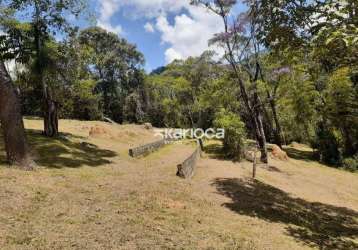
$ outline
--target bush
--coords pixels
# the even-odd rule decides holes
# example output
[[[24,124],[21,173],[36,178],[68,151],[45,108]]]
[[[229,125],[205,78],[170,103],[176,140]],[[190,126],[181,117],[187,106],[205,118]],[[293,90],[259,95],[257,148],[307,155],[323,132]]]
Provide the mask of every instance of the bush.
[[[93,93],[93,90],[96,84],[96,82],[90,79],[86,80],[81,80],[73,85],[72,96],[62,97],[62,100],[68,100],[67,110],[69,108],[68,114],[63,117],[67,118],[68,117],[76,119],[85,120],[98,120],[102,119],[103,114],[99,107],[99,103],[100,99],[99,95]]]
[[[316,133],[316,139],[315,143],[310,143],[313,147],[318,149],[320,156],[320,161],[327,164],[332,165],[339,166],[341,163],[341,158],[342,160],[340,149],[340,142],[339,144],[340,139],[335,131],[329,128],[327,128],[327,125],[323,124],[319,124]]]
[[[349,171],[354,172],[358,171],[358,154],[357,154],[351,158],[345,158],[342,162],[342,167],[345,169]]]
[[[216,116],[214,123],[215,128],[221,128],[225,129],[225,135],[223,143],[224,145],[224,151],[227,156],[239,160],[242,158],[244,151],[244,146],[246,135],[245,128],[245,124],[241,121],[240,117],[234,113],[225,110],[221,110]]]

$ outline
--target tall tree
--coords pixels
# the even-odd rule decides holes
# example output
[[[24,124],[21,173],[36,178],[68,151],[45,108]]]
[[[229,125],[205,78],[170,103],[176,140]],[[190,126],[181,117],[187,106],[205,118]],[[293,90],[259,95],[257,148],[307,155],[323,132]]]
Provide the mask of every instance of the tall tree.
[[[19,100],[19,98],[11,79],[8,73],[3,60],[1,60],[0,63],[0,120],[2,131],[4,136],[5,148],[8,162],[12,165],[17,165],[24,169],[30,170],[33,166],[33,163],[29,156],[29,153],[24,130],[24,126],[22,117],[21,112],[21,106]]]
[[[69,24],[66,19],[66,15],[70,13],[78,16],[84,7],[84,1],[72,0],[62,1],[64,0],[14,0],[9,1],[8,8],[23,14],[26,13],[31,20],[32,32],[30,32],[31,36],[32,46],[35,52],[34,56],[35,62],[34,70],[37,76],[37,80],[42,89],[43,97],[44,134],[51,137],[58,135],[58,104],[53,97],[53,90],[46,80],[45,78],[46,60],[46,54],[45,45],[51,36],[52,35],[56,35],[56,32],[60,31],[65,33],[71,30]]]
[[[125,104],[125,98],[140,88],[143,82],[143,72],[141,67],[144,62],[144,56],[137,49],[135,45],[129,43],[124,39],[119,37],[115,34],[98,27],[91,27],[79,32],[78,41],[83,50],[87,51],[86,60],[86,70],[97,83],[96,85],[95,92],[101,95],[101,103],[105,115],[118,122],[122,122],[124,118],[123,112],[123,108]]]
[[[254,131],[261,153],[261,161],[268,163],[266,143],[266,138],[263,121],[262,101],[257,88],[257,82],[259,78],[261,70],[259,59],[261,47],[260,41],[256,39],[255,33],[257,29],[255,16],[251,16],[246,13],[240,14],[232,24],[230,21],[230,15],[232,7],[236,4],[236,0],[192,0],[191,3],[197,5],[203,5],[221,18],[223,22],[224,28],[223,32],[215,35],[211,42],[219,44],[225,49],[225,53],[224,57],[231,67],[234,73],[235,79],[240,88],[240,95]]]
[[[260,0],[249,0],[250,12],[262,18],[257,19],[261,28],[256,36],[272,51],[288,51],[293,50],[302,52],[301,60],[307,65],[306,74],[313,82],[319,99],[314,106],[317,117],[315,146],[319,149],[322,160],[332,164],[339,164],[342,157],[351,156],[357,153],[358,149],[354,140],[356,136],[357,119],[355,119],[357,112],[357,106],[353,100],[356,98],[356,93],[358,46],[358,20],[357,16],[358,4],[355,0],[300,1],[290,0],[276,1]],[[301,113],[301,117],[309,109],[305,108]]]

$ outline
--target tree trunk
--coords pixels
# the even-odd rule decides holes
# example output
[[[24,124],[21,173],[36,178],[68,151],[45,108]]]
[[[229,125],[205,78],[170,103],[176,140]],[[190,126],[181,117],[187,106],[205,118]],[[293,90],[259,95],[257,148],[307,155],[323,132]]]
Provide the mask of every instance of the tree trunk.
[[[59,136],[58,135],[58,106],[56,102],[52,100],[53,99],[48,94],[46,98],[45,96],[44,99],[44,134],[49,137]],[[48,92],[46,93],[49,94]]]
[[[7,71],[3,61],[0,61],[0,120],[5,144],[5,148],[7,156],[7,159],[10,165],[16,165],[22,168],[27,170],[31,170],[33,166],[33,163],[29,156],[24,127],[23,121],[21,113],[21,108],[18,96],[16,92],[11,79]]]
[[[43,53],[42,28],[43,29],[41,18],[41,12],[39,4],[35,1],[35,12],[36,10],[35,17],[36,22],[35,31],[35,43],[37,60],[36,64],[36,68],[38,76],[39,83],[42,88],[43,94],[43,99],[44,131],[44,135],[49,137],[53,137],[58,135],[58,107],[57,103],[53,100],[51,91],[49,87],[46,83],[44,79],[44,68],[45,66],[42,53]]]
[[[254,97],[254,105],[252,106],[249,99],[248,95],[246,91],[245,86],[241,78],[238,70],[233,60],[230,63],[237,77],[238,83],[239,83],[241,96],[242,97],[246,108],[249,114],[253,127],[254,127],[256,139],[259,145],[261,153],[261,161],[265,163],[268,163],[268,159],[267,152],[265,131],[264,130],[262,118],[260,107],[261,104],[260,99],[257,93],[258,92],[255,92]]]
[[[269,113],[264,104],[262,108],[264,120],[265,130],[266,139],[267,141],[271,141],[272,140],[272,136],[275,136],[274,126],[273,122],[273,118],[269,116]]]
[[[271,94],[267,89],[267,95],[273,116],[273,117],[275,124],[275,129],[272,131],[274,131],[275,143],[276,144],[282,149],[282,131],[278,117],[277,113],[276,102],[274,98],[275,94],[275,92],[272,96]],[[276,88],[275,91],[276,93]]]
[[[276,103],[273,99],[272,101],[271,99],[270,104],[272,110],[273,116],[275,123],[275,127],[274,131],[275,137],[275,142],[282,150],[282,132],[280,124],[277,113],[276,107]]]
[[[266,138],[264,129],[263,122],[260,105],[261,103],[257,92],[255,92],[254,97],[254,114],[255,126],[257,141],[259,145],[261,153],[261,161],[265,163],[268,163],[268,157],[266,143]]]
[[[58,107],[57,103],[53,100],[51,91],[43,79],[43,71],[39,69],[39,80],[43,90],[43,102],[44,134],[45,136],[52,137],[58,136]]]
[[[260,131],[260,135],[258,139],[259,144],[261,153],[261,161],[264,163],[268,163],[268,155],[267,148],[266,144],[267,144],[266,138],[263,126],[262,118],[261,114],[258,114],[258,119],[257,117],[259,130]]]
[[[41,80],[43,88],[43,103],[44,123],[44,135],[49,137],[53,137],[58,136],[58,107],[57,103],[53,100],[51,90],[50,92],[49,88],[43,80],[42,80]],[[42,75],[41,78],[42,79]]]

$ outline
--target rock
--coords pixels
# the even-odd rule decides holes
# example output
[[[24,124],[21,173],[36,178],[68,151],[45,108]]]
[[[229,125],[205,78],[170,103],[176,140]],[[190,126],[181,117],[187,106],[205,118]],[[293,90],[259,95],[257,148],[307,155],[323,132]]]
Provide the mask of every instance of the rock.
[[[178,165],[177,166],[177,173],[176,175],[182,178],[189,179],[195,174],[196,166],[197,162],[200,157],[200,147],[198,147],[193,154],[182,163]]]
[[[286,152],[280,149],[282,148],[278,147],[280,146],[274,145],[272,147],[272,153],[271,153],[273,158],[278,159],[283,161],[287,161],[289,159],[288,156]]]
[[[153,128],[153,127],[151,123],[144,123],[144,128],[148,130],[154,129]]]

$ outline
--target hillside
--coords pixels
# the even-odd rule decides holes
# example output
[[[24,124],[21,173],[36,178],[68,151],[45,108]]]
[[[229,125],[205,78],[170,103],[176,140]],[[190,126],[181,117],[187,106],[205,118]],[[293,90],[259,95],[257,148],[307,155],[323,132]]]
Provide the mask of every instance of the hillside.
[[[220,146],[218,142],[207,143],[205,157],[199,161],[197,172],[192,180],[184,180],[176,177],[176,165],[190,155],[194,148],[193,143],[185,142],[172,144],[144,158],[133,159],[128,156],[128,148],[156,140],[153,132],[139,125],[114,125],[107,123],[60,120],[61,138],[49,139],[41,136],[42,120],[26,119],[25,124],[37,163],[40,167],[31,173],[9,168],[4,164],[3,145],[0,145],[0,249],[291,249],[358,249],[358,175],[328,167],[310,160],[310,150],[302,147],[287,148],[290,158],[287,162],[270,159],[269,168],[259,168],[256,181],[250,180],[252,163],[246,162],[235,163],[224,159],[219,154]]]

